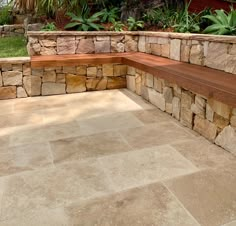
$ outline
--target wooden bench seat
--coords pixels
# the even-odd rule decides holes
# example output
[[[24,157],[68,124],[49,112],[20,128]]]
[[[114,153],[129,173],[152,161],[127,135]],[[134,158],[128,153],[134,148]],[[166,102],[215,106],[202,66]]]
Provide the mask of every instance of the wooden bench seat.
[[[81,65],[84,64],[97,64],[120,63],[137,68],[158,77],[177,84],[179,86],[205,96],[222,102],[231,106],[236,107],[236,75],[205,67],[176,61],[161,57],[160,57],[144,53],[134,52],[132,53],[121,53],[99,54],[62,55],[44,56],[33,56],[31,59],[31,67],[34,68]]]

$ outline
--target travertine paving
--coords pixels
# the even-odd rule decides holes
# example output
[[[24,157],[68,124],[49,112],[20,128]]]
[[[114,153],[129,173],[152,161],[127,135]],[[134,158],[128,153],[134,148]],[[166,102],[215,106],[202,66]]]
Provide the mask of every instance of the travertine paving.
[[[0,101],[0,226],[81,226],[148,226],[152,225],[161,226],[236,226],[236,158],[231,154],[212,144],[196,133],[182,126],[167,114],[162,112],[136,95],[124,89],[119,90],[92,92],[78,94]]]

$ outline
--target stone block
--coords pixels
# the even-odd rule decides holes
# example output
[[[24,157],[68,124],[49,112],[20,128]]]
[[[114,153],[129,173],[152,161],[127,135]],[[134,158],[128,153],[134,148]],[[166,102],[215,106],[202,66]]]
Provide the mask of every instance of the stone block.
[[[130,75],[135,75],[136,73],[136,69],[133,67],[127,66],[127,74]]]
[[[230,120],[230,122],[231,126],[236,127],[236,116],[234,115],[233,115]]]
[[[169,38],[164,38],[158,37],[157,42],[158,44],[165,45],[169,44]]]
[[[161,50],[162,52],[161,45],[157,44],[156,44],[151,44],[151,54],[159,56],[161,56]]]
[[[146,36],[139,36],[138,45],[138,51],[140,52],[144,52],[145,54],[146,48]]]
[[[211,99],[210,100],[209,98],[208,103],[212,110],[218,114],[219,115],[227,119],[229,119],[230,114],[230,110],[231,110],[229,106],[221,102]]]
[[[163,44],[165,45],[161,45],[161,56],[169,58],[170,56],[170,44]]]
[[[114,74],[114,69],[113,64],[103,64],[102,67],[102,75],[105,76],[113,76]]]
[[[214,114],[214,116],[213,123],[218,127],[221,129],[223,129],[227,126],[229,125],[229,119],[225,119],[224,117],[217,115],[219,114]]]
[[[66,91],[68,93],[74,93],[85,92],[86,90],[86,76],[82,76],[70,74],[66,74],[66,86],[67,84]]]
[[[149,101],[149,89],[148,91],[149,88],[145,86],[142,86],[141,89],[141,95],[145,100]]]
[[[206,103],[206,117],[208,121],[213,122],[214,116],[214,112],[208,103],[207,105]]]
[[[97,41],[93,44],[95,44],[95,53],[109,53],[111,52],[110,47],[110,41]]]
[[[125,65],[114,65],[114,76],[126,76],[127,74],[127,66]]]
[[[133,92],[137,91],[136,90],[135,80],[135,76],[131,76],[127,75],[126,77],[127,81],[127,88]]]
[[[195,97],[195,103],[191,105],[191,109],[193,113],[198,115],[200,117],[205,118],[206,116],[206,103],[205,99],[204,99],[201,97],[197,95]]]
[[[50,95],[65,94],[65,88],[66,88],[65,84],[59,83],[43,83],[42,86],[42,94],[43,96]]]
[[[106,90],[107,84],[107,78],[87,78],[86,83],[87,90]]]
[[[97,85],[96,88],[96,90],[103,90],[107,89],[108,78],[106,77],[102,78],[100,78],[100,80]]]
[[[58,73],[57,75],[56,73],[56,83],[65,83],[65,74]]]
[[[125,35],[125,52],[137,52],[138,50],[138,36]]]
[[[56,42],[55,38],[51,39],[45,39],[39,40],[40,45],[44,47],[56,47],[57,46],[57,42]],[[62,45],[61,40],[62,39],[58,37],[58,40],[60,40],[60,45]]]
[[[17,98],[26,98],[28,96],[24,88],[22,87],[17,87]]]
[[[146,80],[145,85],[148,87],[153,88],[154,84],[154,76],[152,74],[146,73]]]
[[[7,71],[5,72],[10,71],[12,70],[12,64],[6,63],[2,64],[1,65],[2,70],[1,68],[2,72],[3,72]]]
[[[193,111],[192,113],[191,109],[187,108],[182,108],[181,106],[180,120],[183,125],[191,129],[192,129],[193,125]],[[182,102],[181,100],[181,104],[182,106]]]
[[[40,54],[43,55],[56,55],[57,53],[56,49],[53,47],[41,47]]]
[[[31,74],[31,68],[29,63],[25,64],[23,66],[23,75],[26,76],[30,76]]]
[[[172,116],[178,120],[180,119],[181,103],[180,98],[176,97],[174,97],[172,101]]]
[[[167,113],[172,114],[173,112],[173,107],[172,103],[166,103],[166,111]]]
[[[182,62],[189,62],[190,58],[190,46],[188,45],[183,45],[182,43],[181,48],[181,58],[180,58]]]
[[[87,67],[87,76],[90,77],[96,77],[97,75],[97,67]]]
[[[164,92],[163,91],[163,85],[162,80],[161,80],[156,77],[154,77],[154,89],[160,93]]]
[[[167,103],[172,104],[173,96],[173,92],[172,88],[168,87],[164,87],[163,92],[163,96],[166,102]]]
[[[33,96],[40,96],[41,94],[41,87],[42,83],[41,78],[36,76],[32,76],[30,81],[28,78],[29,77],[25,77],[23,78],[27,78],[27,82],[29,83],[30,82],[30,88],[29,86],[26,90],[28,94],[28,91],[30,91],[30,95]],[[48,83],[43,83],[46,84]]]
[[[190,54],[190,63],[192,64],[203,65],[204,54],[204,50],[202,45],[194,45],[191,47]]]
[[[22,72],[23,70],[23,65],[21,64],[13,64],[12,66],[12,70],[15,71],[17,71]]]
[[[81,65],[77,67],[76,68],[76,74],[79,75],[86,75],[87,73],[87,66],[85,65]]]
[[[110,36],[97,36],[96,39],[98,41],[110,41]]]
[[[31,74],[32,72],[32,76],[36,76],[41,77],[43,76],[43,69],[32,69]]]
[[[0,87],[3,86],[2,75],[1,70],[0,73]]]
[[[60,35],[57,39],[57,54],[61,55],[62,54],[75,54],[76,48],[75,40],[75,36],[64,36],[60,37]]]
[[[181,40],[177,39],[172,39],[170,42],[170,59],[171,59],[175,60],[180,61],[181,44]]]
[[[181,100],[181,108],[184,108],[191,109],[191,106],[194,102],[194,94],[191,93],[187,91],[183,91],[182,93]]]
[[[161,94],[157,92],[153,89],[152,88],[148,88],[149,101],[154,105],[163,111],[167,110],[166,109],[166,105],[165,100],[162,94]]]
[[[216,137],[217,133],[217,126],[214,124],[205,119],[203,119],[197,116],[195,116],[194,124],[194,128],[192,128],[203,136],[211,141],[214,141]]]
[[[75,66],[63,66],[63,73],[67,74],[68,73],[72,74],[76,74],[77,70]]]
[[[141,95],[142,82],[142,78],[141,74],[137,73],[136,72],[135,79],[135,90],[136,94]]]
[[[7,72],[2,72],[3,84],[5,86],[11,86],[22,85],[22,81],[23,75],[22,77],[22,72],[16,71],[9,71]]]
[[[125,36],[112,36],[111,39],[111,52],[124,52],[125,50],[125,43],[124,45]]]
[[[126,78],[127,77],[109,77],[108,80],[107,85],[107,89],[116,89],[125,88],[127,87]]]
[[[11,99],[16,98],[16,86],[10,86],[6,87],[0,87],[0,100]]]
[[[56,72],[54,71],[44,71],[43,77],[42,81],[45,82],[56,82]]]
[[[89,38],[85,39],[82,39],[80,40],[77,48],[76,51],[77,54],[84,53],[94,53],[95,51],[95,45],[93,39]]]
[[[235,155],[236,155],[236,132],[234,128],[230,126],[228,126],[223,129],[223,130],[217,137],[215,141],[216,144],[222,147],[226,150],[230,152]]]

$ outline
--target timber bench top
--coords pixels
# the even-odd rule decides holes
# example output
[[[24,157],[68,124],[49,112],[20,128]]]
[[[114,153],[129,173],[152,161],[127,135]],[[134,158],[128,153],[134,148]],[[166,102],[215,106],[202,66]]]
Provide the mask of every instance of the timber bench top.
[[[168,81],[176,84],[182,87],[202,95],[208,98],[212,98],[221,101],[226,104],[236,107],[236,75],[205,67],[181,62],[149,54],[136,52],[130,53],[118,53],[96,54],[63,55],[39,56],[35,56],[31,57],[31,67],[34,68],[53,67],[60,66],[72,66],[86,64],[98,64],[119,63],[128,65],[144,71],[160,78],[166,79]]]

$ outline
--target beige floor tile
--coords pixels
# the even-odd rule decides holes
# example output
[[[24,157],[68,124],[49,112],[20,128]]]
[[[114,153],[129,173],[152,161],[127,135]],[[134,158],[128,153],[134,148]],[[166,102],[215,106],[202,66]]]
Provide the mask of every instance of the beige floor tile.
[[[65,210],[70,219],[71,225],[84,226],[138,226],[136,225],[145,226],[195,226],[199,225],[191,216],[187,214],[185,210],[180,206],[176,200],[162,184],[154,184],[148,186],[134,189],[89,202],[83,205],[72,205]]]
[[[11,137],[7,136],[0,135],[0,148],[5,148],[9,146],[10,142],[10,138]]]
[[[0,115],[11,114],[13,113],[13,103],[11,102],[9,102],[5,100],[3,101],[4,100],[0,100]]]
[[[160,123],[167,122],[171,120],[173,120],[173,118],[167,114],[157,109],[152,109],[154,110],[148,110],[134,111],[133,114],[141,121],[145,124],[154,123]]]
[[[131,146],[138,149],[148,147],[160,145],[173,143],[185,140],[194,138],[194,135],[188,133],[186,130],[179,127],[175,123],[169,122],[168,123],[164,123],[160,124],[159,123],[147,124],[141,128],[133,128],[124,130],[120,130],[120,132],[124,138]]]
[[[236,221],[232,221],[234,222],[227,223],[221,226],[236,226]]]
[[[172,148],[169,146],[158,146],[160,147],[155,147],[138,150],[99,158],[99,160],[104,168],[107,174],[110,178],[112,182],[115,189],[119,191],[120,190],[131,188],[171,178],[181,175],[188,174],[197,171],[197,168],[189,161]]]
[[[65,213],[63,206],[62,208],[49,209],[45,208],[41,210],[35,211],[31,213],[24,216],[18,218],[14,218],[6,221],[0,221],[0,225],[3,226],[70,226],[69,223],[69,218]]]
[[[6,178],[4,189],[4,194],[2,199],[1,220],[7,220],[28,214],[32,211],[35,211],[44,207],[51,208],[60,207],[63,205],[69,204],[76,201],[80,201],[101,196],[110,192],[111,190],[109,182],[100,165],[96,160],[91,160],[76,162],[68,164],[61,164],[55,168],[51,168],[37,171],[28,172]]]
[[[201,139],[194,139],[194,140],[181,143],[177,144],[172,144],[171,146],[175,148],[178,151],[185,157],[190,160],[193,164],[199,168],[217,167],[226,166],[230,164],[236,163],[236,157],[232,155],[232,154],[213,144],[209,142],[205,139],[203,138],[199,138]]]
[[[46,166],[53,166],[52,161],[49,144],[45,143],[39,143],[39,144],[19,146],[11,148],[0,148],[0,176],[4,176],[25,171],[32,170],[45,167]]]
[[[121,129],[128,128],[134,128],[143,126],[143,123],[130,113],[126,112],[127,113],[117,113],[103,116],[89,119],[87,120],[79,120],[78,122],[82,130],[83,130],[89,133],[94,133],[105,132],[105,131]]]
[[[21,128],[23,129],[14,133],[12,131],[10,138],[10,146],[16,146],[24,144],[37,143],[44,142],[61,139],[79,136],[82,135],[87,135],[86,131],[81,130],[80,126],[75,122],[72,122],[68,123],[55,125],[43,126],[35,126],[35,128]]]
[[[234,164],[226,167],[214,169],[205,170],[194,174],[181,177],[165,182],[168,187],[202,226],[217,226],[236,220],[236,165]]]
[[[104,133],[96,134],[89,136],[59,140],[50,142],[53,155],[54,159],[54,163],[61,163],[59,162],[78,160],[85,158],[92,157],[97,157],[105,155],[113,154],[121,152],[125,152],[131,150],[131,148],[122,138],[119,133],[115,132]]]

